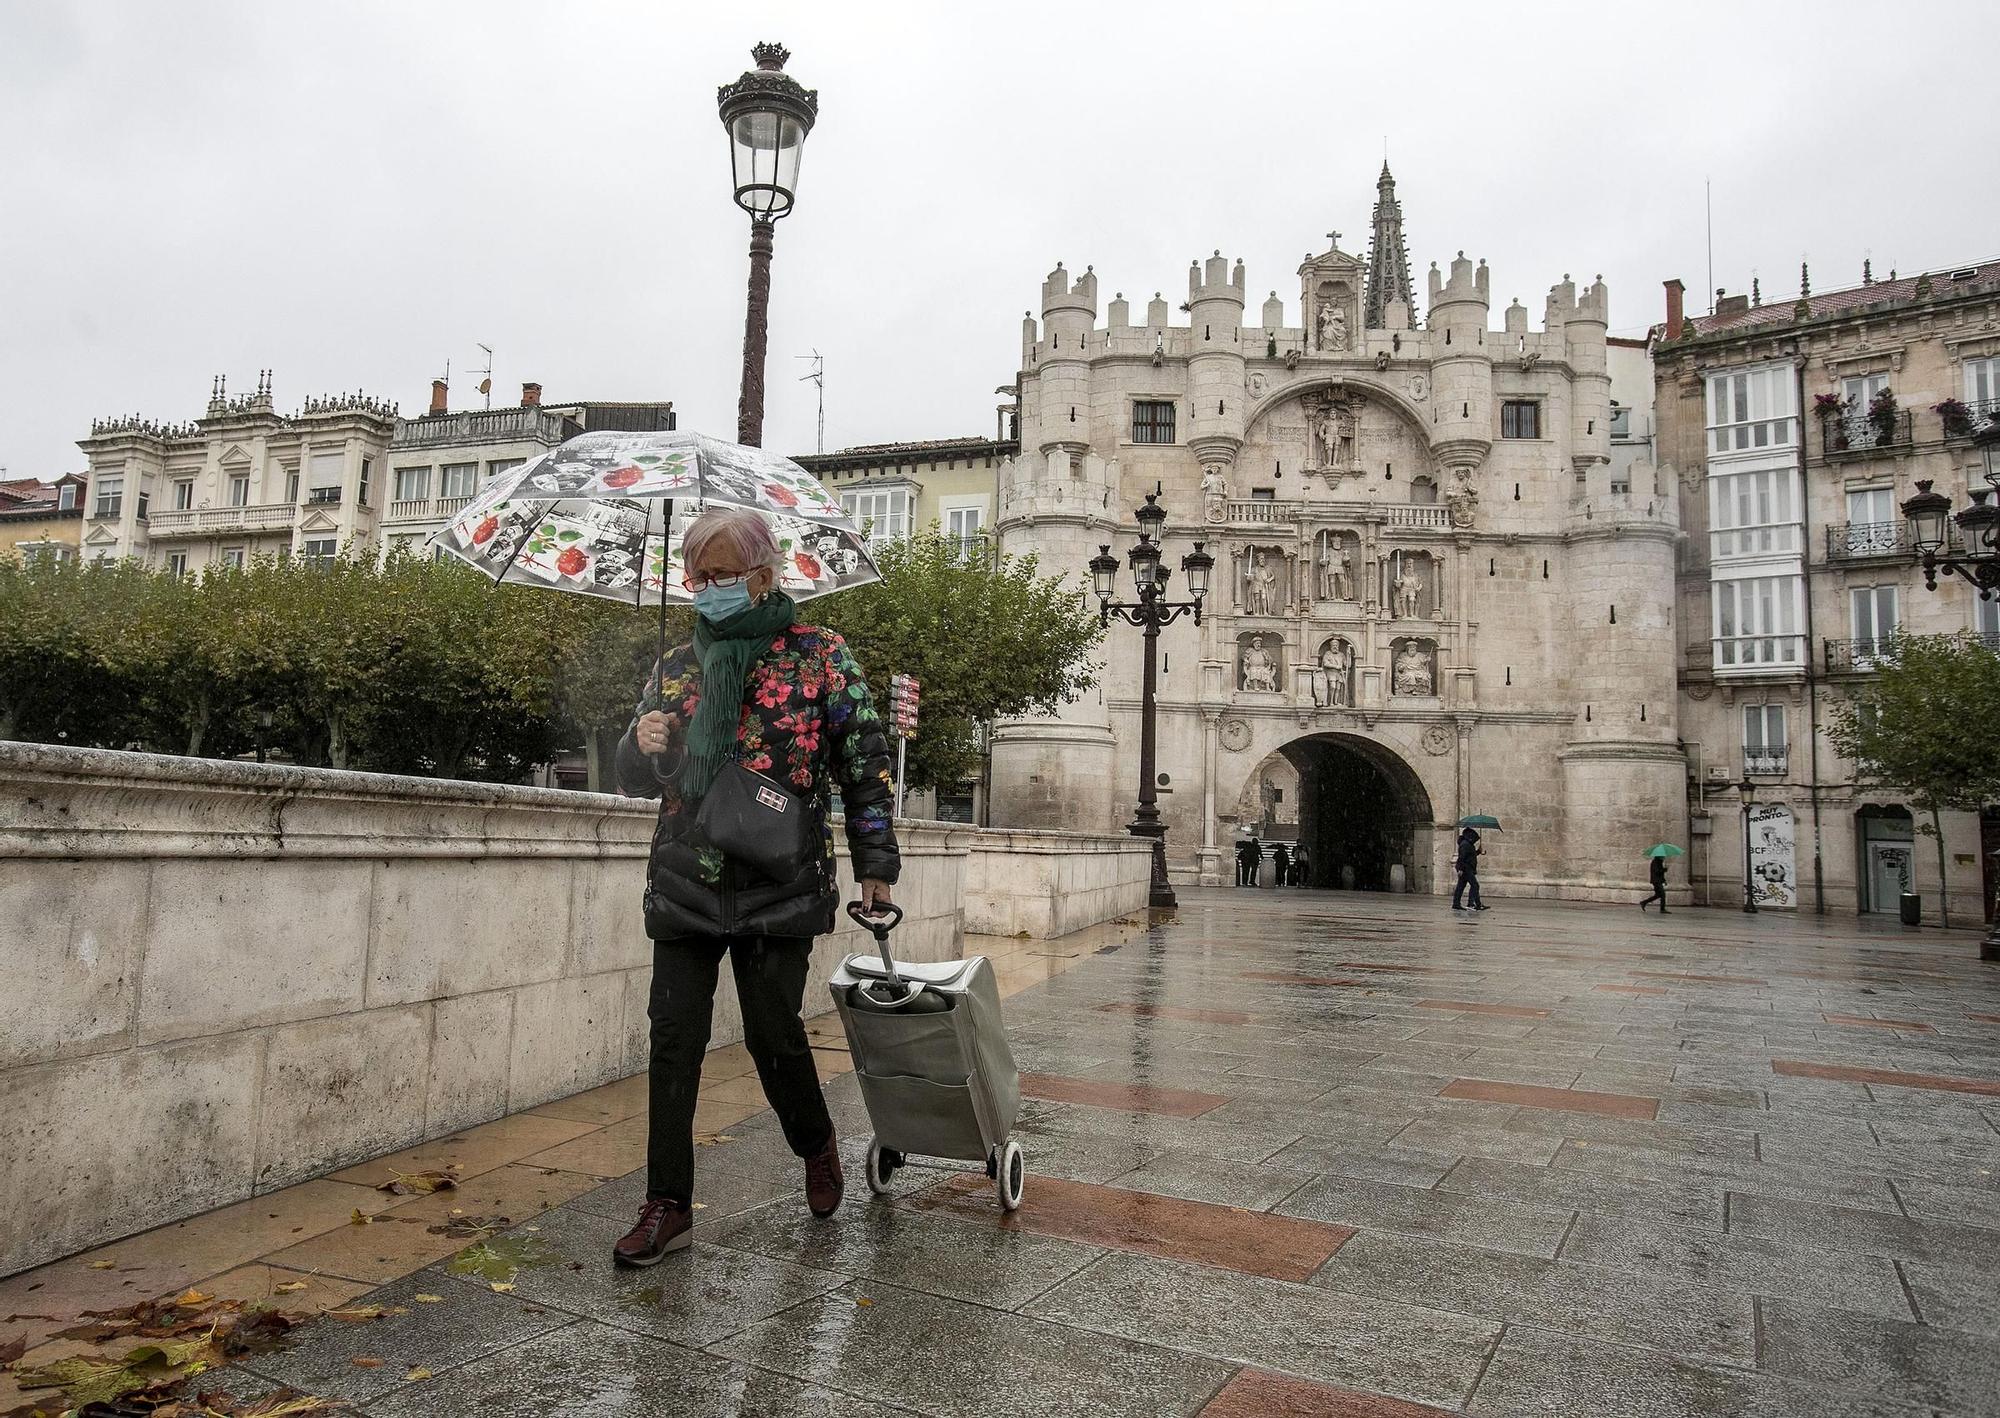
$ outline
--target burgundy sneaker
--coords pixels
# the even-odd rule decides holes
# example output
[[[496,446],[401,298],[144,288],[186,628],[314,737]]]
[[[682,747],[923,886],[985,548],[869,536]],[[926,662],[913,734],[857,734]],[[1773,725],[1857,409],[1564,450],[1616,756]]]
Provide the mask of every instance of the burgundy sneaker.
[[[688,1208],[666,1199],[651,1199],[645,1202],[635,1226],[614,1245],[614,1261],[627,1266],[648,1266],[658,1263],[670,1252],[686,1248],[691,1243],[692,1217]]]
[[[819,1152],[804,1159],[807,1179],[806,1189],[810,1209],[815,1216],[822,1218],[830,1217],[838,1208],[844,1195],[844,1182],[836,1135],[830,1132],[827,1141]]]

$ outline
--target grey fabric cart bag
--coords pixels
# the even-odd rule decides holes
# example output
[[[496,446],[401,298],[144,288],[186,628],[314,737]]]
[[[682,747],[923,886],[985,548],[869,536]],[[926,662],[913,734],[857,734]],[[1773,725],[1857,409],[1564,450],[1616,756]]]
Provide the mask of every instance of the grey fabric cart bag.
[[[886,1195],[891,1176],[911,1154],[984,1163],[1005,1210],[1019,1206],[1025,1164],[1019,1144],[1010,1138],[1019,1110],[1019,1075],[1005,1037],[996,978],[984,956],[929,964],[897,964],[887,940],[903,913],[893,905],[882,918],[869,918],[852,902],[848,914],[875,934],[879,956],[849,955],[829,981],[874,1131],[868,1150],[868,1179],[871,1191]]]

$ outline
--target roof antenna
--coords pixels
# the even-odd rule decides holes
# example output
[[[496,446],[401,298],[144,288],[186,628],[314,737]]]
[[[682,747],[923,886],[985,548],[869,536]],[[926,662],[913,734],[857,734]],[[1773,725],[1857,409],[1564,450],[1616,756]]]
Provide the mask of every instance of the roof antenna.
[[[816,350],[809,355],[795,356],[795,359],[809,359],[814,362],[811,371],[806,375],[800,377],[800,382],[810,380],[816,384],[818,401],[816,443],[815,453],[824,453],[824,372],[825,362],[823,356]]]
[[[491,375],[493,371],[493,349],[483,344],[476,345],[487,355],[487,362],[484,369],[476,372],[483,376],[477,388],[484,397],[484,408],[490,411],[491,405]]]

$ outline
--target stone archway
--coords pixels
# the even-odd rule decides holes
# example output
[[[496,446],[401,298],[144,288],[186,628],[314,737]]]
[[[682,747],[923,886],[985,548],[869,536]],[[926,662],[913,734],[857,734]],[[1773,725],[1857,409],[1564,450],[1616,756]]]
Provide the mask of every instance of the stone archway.
[[[1250,775],[1238,807],[1238,822],[1305,846],[1308,861],[1306,886],[1335,889],[1431,892],[1433,808],[1429,794],[1415,771],[1392,750],[1375,740],[1345,733],[1319,733],[1296,738],[1269,754]],[[1271,786],[1281,785],[1282,797],[1271,799]]]

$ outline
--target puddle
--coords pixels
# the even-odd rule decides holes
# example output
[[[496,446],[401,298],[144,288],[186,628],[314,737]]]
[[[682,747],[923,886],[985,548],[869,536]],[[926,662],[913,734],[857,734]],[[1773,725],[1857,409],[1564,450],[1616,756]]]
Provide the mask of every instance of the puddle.
[[[521,1268],[542,1268],[557,1263],[564,1258],[535,1237],[501,1237],[467,1247],[453,1256],[446,1268],[453,1275],[475,1275],[490,1282],[509,1282]]]

